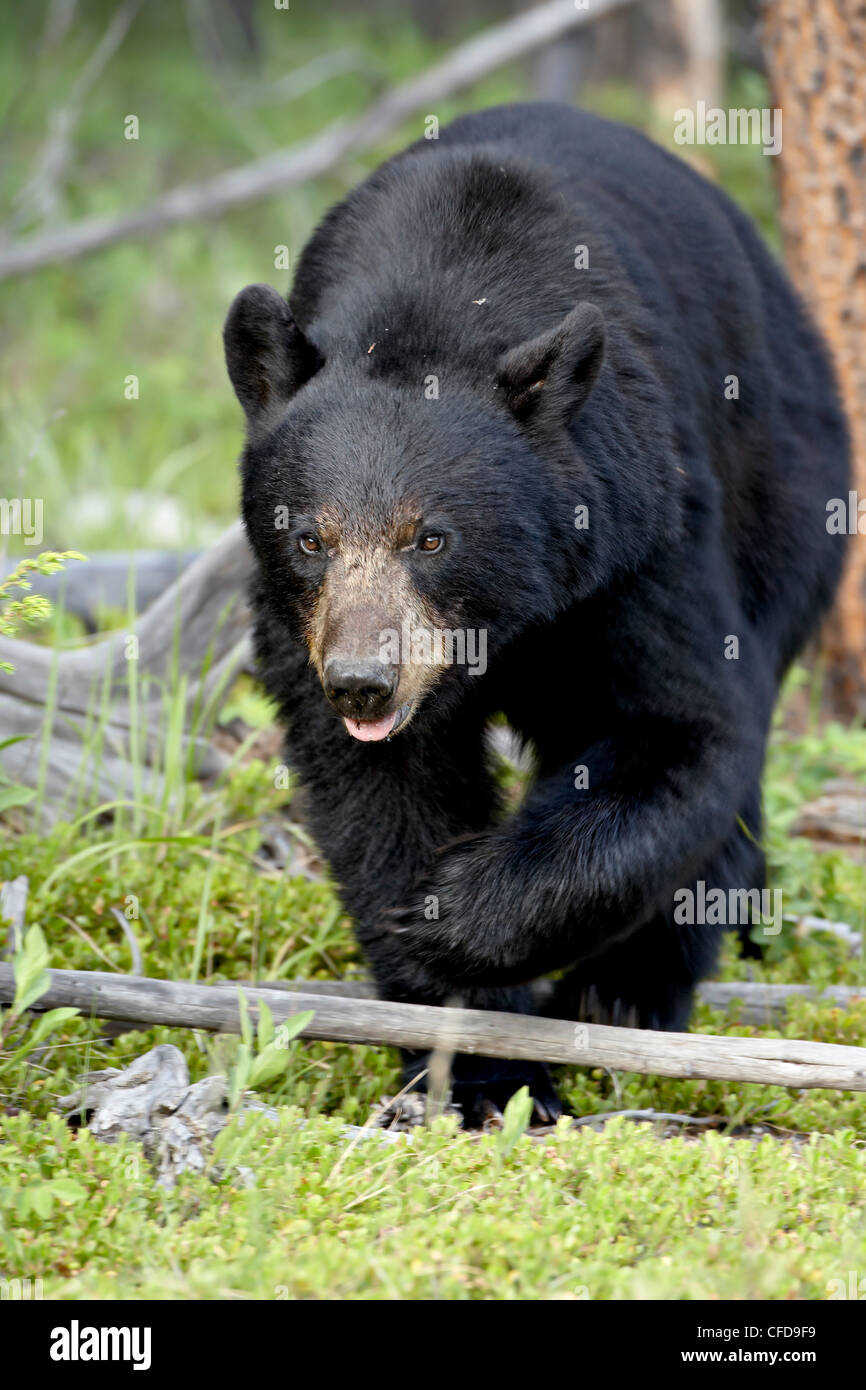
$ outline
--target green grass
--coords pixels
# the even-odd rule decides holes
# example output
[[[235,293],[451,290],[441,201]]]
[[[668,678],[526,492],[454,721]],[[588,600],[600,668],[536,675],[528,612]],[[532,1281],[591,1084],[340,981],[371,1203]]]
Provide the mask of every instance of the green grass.
[[[391,1299],[826,1298],[833,1281],[863,1268],[866,1246],[863,1219],[866,1154],[850,1130],[813,1140],[800,1153],[766,1138],[755,1144],[708,1135],[699,1142],[657,1139],[646,1127],[613,1120],[604,1134],[559,1130],[541,1143],[525,1137],[505,1156],[495,1136],[468,1137],[443,1120],[392,1145],[373,1138],[352,1145],[333,1119],[303,1123],[300,1111],[286,1109],[274,1120],[262,1116],[224,1132],[214,1174],[182,1180],[171,1194],[154,1187],[132,1144],[99,1145],[84,1131],[72,1135],[56,1118],[38,1132],[22,1117],[6,1121],[4,1171],[5,1269],[19,1278],[42,1279],[46,1298],[382,1298]],[[33,1190],[48,1187],[52,1197],[34,1209]],[[254,1161],[254,1186],[240,1171]]]

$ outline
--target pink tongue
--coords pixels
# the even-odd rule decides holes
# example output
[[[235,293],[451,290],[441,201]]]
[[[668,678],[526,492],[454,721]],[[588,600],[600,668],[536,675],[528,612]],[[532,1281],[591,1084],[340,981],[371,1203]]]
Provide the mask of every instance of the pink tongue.
[[[344,722],[349,733],[355,738],[361,741],[376,741],[386,738],[393,728],[397,718],[397,710],[391,714],[381,719],[373,721],[361,721],[344,717]]]

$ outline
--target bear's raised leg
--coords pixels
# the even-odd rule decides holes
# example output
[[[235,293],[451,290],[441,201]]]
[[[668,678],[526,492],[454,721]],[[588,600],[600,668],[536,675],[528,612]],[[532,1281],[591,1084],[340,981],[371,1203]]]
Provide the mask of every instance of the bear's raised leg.
[[[765,888],[765,860],[761,845],[759,788],[747,800],[738,825],[712,863],[706,865],[687,888],[685,902],[697,906],[696,920],[675,921],[673,912],[660,913],[626,938],[580,964],[558,981],[543,1011],[548,1016],[619,1026],[685,1032],[689,1020],[696,983],[713,971],[725,928],[738,932],[741,942],[751,944],[747,904]],[[723,921],[706,920],[708,895],[720,889],[724,896]],[[751,953],[760,955],[760,948],[753,947]],[[775,931],[775,921],[767,926]],[[745,892],[751,899],[739,897]]]
[[[719,885],[745,889],[756,887],[753,871],[760,872],[760,852],[737,825],[757,768],[763,764],[764,729],[748,711],[734,711],[694,729],[635,719],[627,733],[590,747],[557,773],[542,777],[510,820],[445,851],[404,909],[389,915],[408,962],[459,987],[475,984],[519,984],[558,969],[582,966],[627,942],[630,953],[643,926],[672,911],[677,891],[687,889],[708,865],[719,865]],[[570,773],[575,762],[589,768],[588,788],[575,791]],[[666,977],[658,962],[645,978],[665,996]],[[424,921],[420,906],[432,894],[440,906],[436,921]]]

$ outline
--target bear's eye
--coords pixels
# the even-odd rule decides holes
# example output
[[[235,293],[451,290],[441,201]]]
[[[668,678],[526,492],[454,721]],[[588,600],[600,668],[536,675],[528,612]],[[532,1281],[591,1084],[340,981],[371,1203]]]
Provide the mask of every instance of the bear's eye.
[[[303,554],[311,555],[321,552],[321,543],[318,537],[312,533],[305,533],[298,538],[298,547]]]
[[[429,532],[420,537],[417,546],[418,549],[426,553],[434,553],[442,549],[444,542],[444,537],[441,533]]]

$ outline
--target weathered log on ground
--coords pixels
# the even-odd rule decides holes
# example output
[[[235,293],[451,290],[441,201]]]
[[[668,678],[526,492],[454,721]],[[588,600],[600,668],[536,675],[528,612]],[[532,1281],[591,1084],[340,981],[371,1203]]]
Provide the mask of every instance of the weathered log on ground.
[[[298,1013],[312,1009],[315,1015],[301,1035],[307,1038],[478,1054],[697,1079],[718,1079],[793,1087],[866,1091],[866,1049],[810,1041],[716,1037],[711,1035],[662,1033],[484,1011],[443,1008],[307,993],[278,992],[257,987],[242,987],[253,1017],[265,1001],[277,1025]],[[38,1000],[41,1009],[72,1005],[98,1018],[131,1020],[149,1028],[157,1024],[239,1034],[240,1014],[236,992],[208,986],[90,972],[51,970],[49,990]],[[0,963],[0,1003],[15,997],[13,967]]]
[[[135,622],[132,631],[123,631],[63,652],[0,636],[0,658],[16,667],[12,674],[0,670],[0,737],[25,736],[0,752],[3,771],[15,782],[36,788],[42,775],[46,807],[56,810],[83,780],[93,802],[132,794],[136,786],[133,745],[138,742],[139,760],[145,764],[142,785],[154,794],[160,792],[159,774],[149,770],[156,757],[159,731],[164,721],[164,684],[174,671],[189,678],[188,708],[201,708],[237,671],[250,663],[246,593],[253,560],[239,521],[214,546],[192,562],[179,577]],[[196,769],[202,777],[217,773],[228,760],[206,739],[190,739]],[[46,708],[52,711],[51,728],[45,732]],[[102,735],[96,740],[93,725],[101,725]],[[47,756],[43,756],[43,737],[48,739]],[[125,585],[118,602],[124,603]]]
[[[776,1026],[785,1018],[790,1002],[796,999],[810,999],[830,1007],[845,1009],[866,998],[866,987],[831,986],[821,992],[808,984],[769,984],[750,982],[701,982],[696,989],[699,1001],[724,1011],[734,1010],[738,1021],[755,1026]],[[317,980],[261,981],[256,988],[278,991],[322,994],[351,999],[373,999],[377,997],[373,984],[365,979],[339,981]],[[542,1009],[548,1004],[552,991],[548,981],[539,981],[531,987],[537,1006]],[[235,985],[229,982],[215,982],[214,988],[235,989]]]

